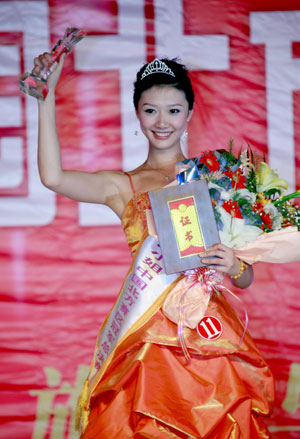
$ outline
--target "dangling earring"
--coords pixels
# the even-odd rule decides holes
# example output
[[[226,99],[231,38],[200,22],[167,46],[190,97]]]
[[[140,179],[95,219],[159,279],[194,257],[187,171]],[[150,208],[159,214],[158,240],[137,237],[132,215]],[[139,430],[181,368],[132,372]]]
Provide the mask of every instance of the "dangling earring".
[[[184,155],[188,156],[188,147],[187,143],[188,137],[188,131],[186,130],[182,133],[181,138],[181,143],[180,141],[182,151]]]

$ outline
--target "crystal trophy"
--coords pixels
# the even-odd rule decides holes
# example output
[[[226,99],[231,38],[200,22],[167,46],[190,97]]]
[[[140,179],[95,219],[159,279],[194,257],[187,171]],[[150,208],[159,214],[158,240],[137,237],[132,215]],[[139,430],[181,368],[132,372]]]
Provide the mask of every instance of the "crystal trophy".
[[[20,90],[25,93],[38,99],[44,101],[48,93],[48,85],[46,80],[28,72],[19,78]],[[58,41],[52,51],[50,55],[53,63],[58,61],[63,53],[68,53],[72,50],[73,46],[86,36],[85,32],[81,30],[76,28],[68,27],[65,32],[63,39]]]

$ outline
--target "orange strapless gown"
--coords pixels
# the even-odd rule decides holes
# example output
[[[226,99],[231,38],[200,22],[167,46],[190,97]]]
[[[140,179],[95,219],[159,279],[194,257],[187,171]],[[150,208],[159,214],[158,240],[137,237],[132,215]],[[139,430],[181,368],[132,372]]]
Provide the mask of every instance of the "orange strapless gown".
[[[93,393],[90,403],[90,412],[88,424],[81,439],[142,439],[177,439],[205,438],[210,439],[261,439],[270,437],[262,419],[270,413],[274,397],[274,385],[272,375],[263,357],[247,332],[240,347],[238,343],[243,331],[243,326],[222,295],[213,295],[207,310],[223,321],[223,336],[214,342],[201,339],[196,330],[187,330],[185,340],[191,356],[191,361],[187,364],[177,339],[177,325],[168,320],[160,309],[141,327],[124,341],[116,351],[114,358]],[[134,254],[143,233],[144,225],[143,209],[147,206],[147,197],[142,195],[130,201],[125,210],[122,220],[122,224],[129,244]]]

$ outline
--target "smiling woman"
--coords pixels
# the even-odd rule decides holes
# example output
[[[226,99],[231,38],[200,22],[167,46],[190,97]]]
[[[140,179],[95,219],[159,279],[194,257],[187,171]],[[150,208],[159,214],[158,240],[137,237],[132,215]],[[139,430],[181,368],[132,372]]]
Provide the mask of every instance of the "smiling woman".
[[[268,438],[268,433],[259,417],[269,415],[273,400],[273,379],[268,367],[248,333],[239,343],[245,329],[221,294],[213,294],[207,309],[208,320],[202,323],[204,336],[189,327],[185,328],[186,343],[190,353],[190,362],[186,361],[177,337],[177,326],[163,312],[163,301],[182,279],[182,275],[165,273],[162,264],[162,256],[159,244],[148,232],[145,220],[145,209],[149,207],[148,191],[162,188],[168,179],[175,179],[175,163],[185,159],[181,146],[181,138],[192,115],[194,100],[193,90],[186,68],[174,60],[154,60],[139,70],[134,87],[134,104],[141,128],[148,141],[149,149],[146,161],[128,173],[112,171],[90,173],[62,169],[59,144],[55,123],[55,88],[64,63],[63,57],[52,73],[49,53],[35,59],[34,75],[48,75],[49,93],[45,101],[39,104],[39,169],[42,182],[51,189],[75,200],[105,204],[115,211],[119,216],[133,255],[133,261],[115,305],[103,324],[98,337],[92,365],[79,402],[79,414],[82,439],[167,438],[222,438],[241,437],[247,439]],[[232,249],[218,243],[203,254],[202,263],[213,264],[215,270],[229,275],[236,286],[246,288],[252,281],[253,275],[251,267],[241,263]],[[216,334],[216,321],[220,326]]]
[[[193,111],[188,109],[188,104],[185,97],[184,92],[169,86],[155,86],[145,91],[142,95],[140,99],[137,112],[137,116],[139,120],[142,131],[148,140],[150,147],[150,151],[157,148],[166,150],[171,148],[179,154],[181,153],[180,139],[187,126],[187,124]]]

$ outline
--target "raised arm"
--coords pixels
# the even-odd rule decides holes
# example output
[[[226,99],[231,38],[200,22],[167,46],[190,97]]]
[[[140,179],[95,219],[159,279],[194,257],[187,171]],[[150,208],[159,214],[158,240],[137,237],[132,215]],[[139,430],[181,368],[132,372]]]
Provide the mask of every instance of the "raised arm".
[[[34,68],[32,73],[47,79],[49,90],[47,97],[44,102],[39,102],[39,125],[38,148],[38,164],[41,181],[45,186],[54,191],[75,200],[79,201],[105,204],[112,208],[121,217],[125,202],[122,193],[128,184],[127,178],[123,173],[114,171],[103,171],[92,173],[62,169],[60,146],[56,128],[55,109],[55,89],[63,67],[65,54],[63,55],[57,65],[52,65],[50,54],[46,53],[34,59]]]

